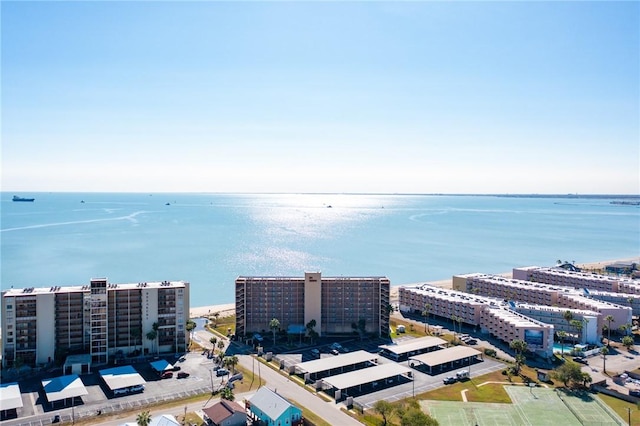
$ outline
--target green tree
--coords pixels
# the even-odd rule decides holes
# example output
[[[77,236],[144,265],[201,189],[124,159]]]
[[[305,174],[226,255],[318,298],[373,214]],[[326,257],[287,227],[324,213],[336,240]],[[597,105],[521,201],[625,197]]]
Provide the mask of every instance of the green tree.
[[[272,319],[269,324],[269,328],[272,330],[273,334],[273,338],[274,346],[276,343],[276,332],[280,327],[280,321],[276,318],[272,318]]]
[[[562,331],[557,332],[557,336],[560,338],[561,344],[561,356],[564,357],[564,339],[565,339],[567,335],[566,332],[561,330]]]
[[[215,348],[218,341],[218,340],[216,336],[212,336],[209,340],[209,341],[213,346]]]
[[[233,356],[227,356],[223,358],[223,365],[228,368],[230,367],[232,370],[234,375],[235,373],[235,367],[239,362],[239,358],[235,355],[231,355]]]
[[[568,310],[563,313],[563,317],[564,319],[567,323],[568,327],[571,327],[571,321],[574,319],[573,314],[571,311]]]
[[[223,351],[225,344],[224,340],[220,339],[221,340],[218,340],[217,346],[219,350],[219,351]]]
[[[142,332],[140,328],[139,327],[135,327],[130,330],[130,335],[134,342],[134,351],[137,351],[137,347],[138,343],[142,336]]]
[[[217,328],[218,323],[218,319],[220,315],[220,312],[215,311],[212,315],[214,318],[214,328]]]
[[[305,326],[310,342],[310,344],[313,344],[314,339],[316,338],[317,334],[314,329],[317,324],[317,323],[315,319],[311,319]]]
[[[381,426],[386,426],[390,418],[394,411],[394,406],[389,402],[385,400],[379,400],[373,405],[374,410],[382,416],[383,420],[383,425]]]
[[[588,384],[592,383],[593,379],[590,374],[586,372],[582,372],[582,383],[585,388],[586,386],[587,388]]]
[[[582,330],[584,325],[582,321],[575,319],[574,319],[570,321],[570,325],[576,330],[576,337],[581,335]]]
[[[152,328],[155,333],[156,339],[155,345],[156,349],[156,354],[160,353],[159,352],[159,344],[158,340],[159,336],[159,324],[158,322],[154,322],[152,325]]]
[[[225,386],[221,391],[220,397],[225,400],[232,401],[235,399],[235,396],[232,389],[228,386]]]
[[[148,426],[151,422],[151,415],[149,411],[144,411],[139,414],[138,414],[136,418],[136,422],[138,426]]]
[[[634,345],[634,338],[631,336],[627,336],[629,335],[622,337],[622,343],[629,351]]]
[[[603,359],[603,371],[606,375],[606,356],[608,355],[609,351],[609,350],[606,346],[601,348],[601,352]]]
[[[428,327],[427,321],[430,313],[431,305],[432,304],[426,303],[425,302],[424,309],[422,312],[422,316],[425,318],[425,333],[427,333],[427,325]]]
[[[438,426],[439,424],[437,420],[424,413],[419,406],[417,407],[412,405],[404,411],[400,417],[400,426]]]
[[[152,344],[152,353],[154,350],[155,343],[157,336],[157,331],[153,330],[152,330],[147,333],[146,332],[146,337]]]
[[[607,341],[607,346],[610,346],[610,342],[611,324],[613,322],[615,322],[614,317],[611,315],[607,315],[604,319],[606,322],[607,320],[607,330],[608,334]]]
[[[191,332],[195,329],[197,325],[193,320],[189,319],[186,324],[185,328],[187,333],[189,344],[190,347],[191,337]]]
[[[583,380],[582,372],[580,367],[577,363],[573,362],[565,362],[555,370],[551,374],[553,378],[562,382],[566,388],[570,382],[574,383],[581,383]]]
[[[516,353],[516,364],[515,368],[516,370],[516,374],[518,374],[520,370],[520,365],[524,362],[524,358],[523,353],[527,351],[528,346],[526,342],[517,338],[516,340],[511,341],[509,345],[511,349],[513,349]]]

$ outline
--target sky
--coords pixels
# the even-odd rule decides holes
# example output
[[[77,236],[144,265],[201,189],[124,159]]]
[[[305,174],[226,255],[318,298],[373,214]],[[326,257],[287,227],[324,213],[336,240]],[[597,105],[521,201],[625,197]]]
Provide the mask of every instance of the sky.
[[[11,192],[75,191],[134,192],[367,192],[390,193],[590,193],[640,194],[640,2],[417,2],[296,2],[35,1],[1,1],[1,190]]]

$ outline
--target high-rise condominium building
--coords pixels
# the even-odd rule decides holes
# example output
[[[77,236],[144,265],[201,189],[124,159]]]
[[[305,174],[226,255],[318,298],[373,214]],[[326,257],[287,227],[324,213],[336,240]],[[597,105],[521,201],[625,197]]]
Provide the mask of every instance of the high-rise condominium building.
[[[304,330],[305,325],[315,319],[316,325],[314,330],[321,335],[333,335],[354,333],[354,325],[364,325],[364,332],[386,337],[389,331],[389,310],[390,280],[385,277],[322,277],[320,272],[306,272],[304,277],[257,277],[241,276],[236,279],[236,333],[240,338],[252,333],[271,332],[270,323],[273,318],[278,320],[282,330]]]
[[[62,287],[13,289],[2,292],[2,328],[3,366],[46,364],[54,359],[63,360],[66,354],[90,354],[92,363],[104,364],[118,354],[127,355],[138,350],[142,353],[186,351],[187,342],[186,324],[189,316],[189,283],[181,281],[125,284],[111,284],[105,278],[91,279],[90,285]],[[146,335],[155,333],[156,338],[152,340]]]

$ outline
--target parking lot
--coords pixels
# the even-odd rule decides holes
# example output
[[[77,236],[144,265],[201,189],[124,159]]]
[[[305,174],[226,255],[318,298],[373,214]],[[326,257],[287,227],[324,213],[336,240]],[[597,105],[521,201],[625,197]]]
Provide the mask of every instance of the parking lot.
[[[107,387],[97,372],[80,376],[89,394],[76,398],[73,407],[69,401],[66,406],[61,401],[52,406],[47,401],[39,379],[31,379],[20,383],[24,407],[18,409],[18,418],[3,420],[3,426],[25,425],[35,421],[42,424],[50,424],[56,414],[63,421],[71,421],[72,415],[77,419],[95,417],[98,413],[107,414],[145,406],[156,402],[167,401],[189,396],[208,393],[223,386],[229,376],[217,377],[213,371],[214,361],[199,353],[192,352],[183,357],[183,362],[171,357],[166,360],[180,367],[179,371],[189,373],[189,378],[177,379],[177,370],[171,378],[160,379],[158,373],[154,371],[148,362],[133,364],[134,368],[146,380],[144,391],[122,395],[115,395]]]

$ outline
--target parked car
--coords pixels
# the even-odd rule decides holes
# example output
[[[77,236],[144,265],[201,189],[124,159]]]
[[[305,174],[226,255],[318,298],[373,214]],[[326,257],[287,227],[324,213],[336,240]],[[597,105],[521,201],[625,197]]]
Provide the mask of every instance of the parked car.
[[[319,356],[320,354],[320,353],[319,349],[312,349],[311,352],[313,355]]]
[[[221,368],[217,370],[216,371],[216,376],[220,377],[221,376],[229,375],[229,371],[227,369]]]
[[[448,376],[443,380],[444,384],[452,384],[456,382],[456,378],[452,376]]]
[[[160,377],[162,379],[172,378],[173,376],[173,372],[170,371],[166,371],[161,374]]]
[[[336,349],[331,349],[330,353],[334,355],[339,355],[339,351]]]
[[[174,364],[172,371],[180,371],[181,369],[181,367],[179,366],[175,366]]]
[[[129,391],[129,389],[127,388],[120,388],[118,389],[114,389],[113,392],[114,395],[124,395],[128,393]]]
[[[141,384],[141,385],[132,386],[128,389],[132,392],[140,392],[144,390],[144,385]]]
[[[629,395],[632,396],[636,397],[640,397],[640,390],[629,390]]]
[[[587,360],[583,357],[574,357],[573,360],[578,363],[580,363],[586,365],[588,364]]]
[[[178,379],[181,379],[189,377],[190,374],[182,371],[178,373],[177,376]]]

